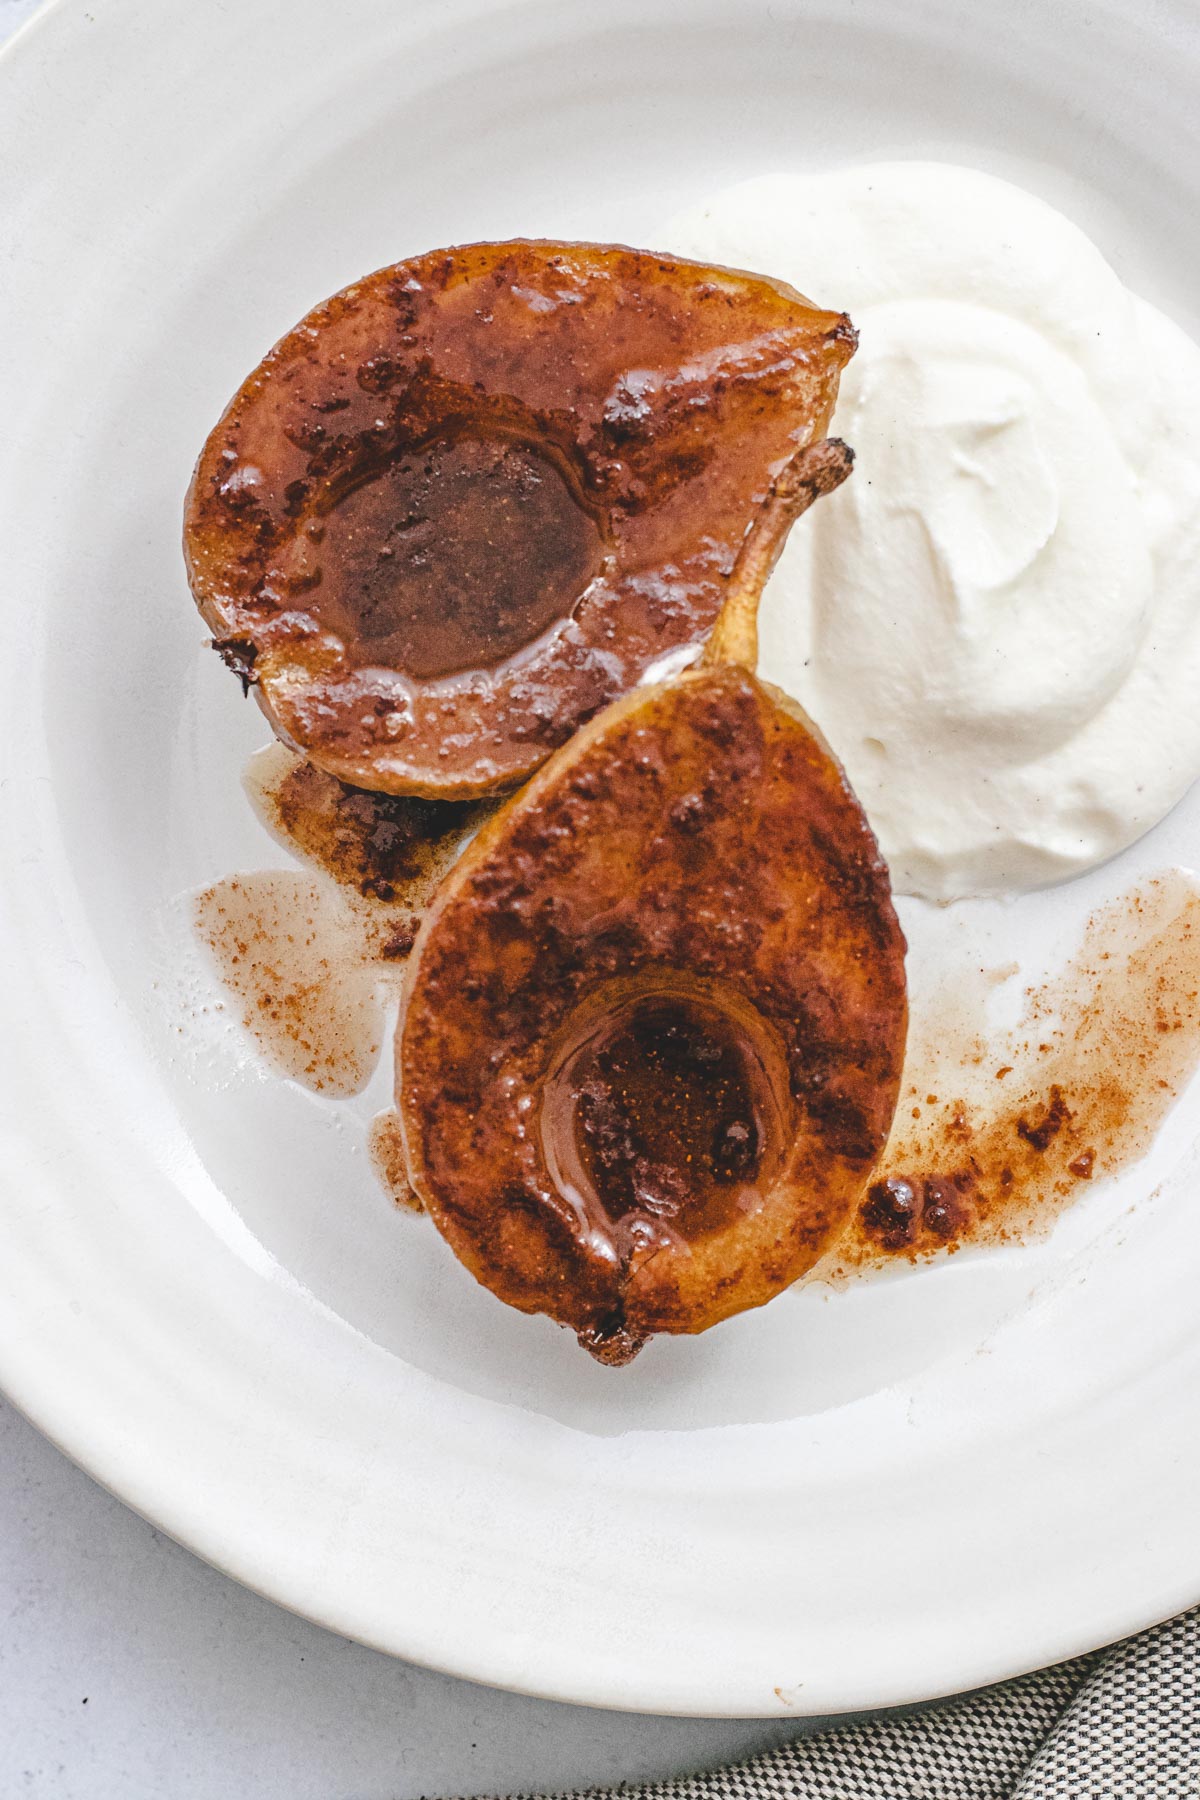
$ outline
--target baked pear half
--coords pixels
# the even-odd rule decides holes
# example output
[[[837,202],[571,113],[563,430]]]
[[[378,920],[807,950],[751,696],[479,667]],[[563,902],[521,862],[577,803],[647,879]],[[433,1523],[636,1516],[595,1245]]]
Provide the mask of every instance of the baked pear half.
[[[720,618],[700,665],[616,701],[574,735],[482,829],[440,889],[409,961],[397,1056],[398,1094],[411,1183],[456,1255],[507,1304],[561,1321],[603,1362],[626,1362],[653,1333],[695,1333],[770,1299],[812,1267],[855,1205],[882,1149],[898,1096],[906,1029],[905,948],[876,841],[836,759],[803,711],[755,676],[757,599],[793,519],[850,472],[851,453],[831,439],[798,453],[774,482],[737,560]]]
[[[438,251],[377,271],[316,308],[268,354],[243,384],[205,443],[186,501],[185,554],[193,593],[219,651],[256,695],[280,737],[342,781],[375,791],[462,800],[514,787],[587,721],[665,659],[701,645],[718,615],[738,548],[774,477],[797,449],[823,436],[856,335],[845,316],[816,308],[780,282],[615,246],[517,241]]]

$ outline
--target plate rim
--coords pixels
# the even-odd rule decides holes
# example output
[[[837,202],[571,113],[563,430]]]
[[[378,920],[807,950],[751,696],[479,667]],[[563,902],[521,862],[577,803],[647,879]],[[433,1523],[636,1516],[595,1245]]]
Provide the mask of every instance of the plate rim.
[[[221,1535],[172,1523],[171,1511],[154,1498],[155,1482],[128,1464],[124,1475],[112,1469],[113,1453],[102,1454],[72,1420],[69,1399],[51,1394],[45,1385],[44,1345],[24,1315],[15,1335],[0,1315],[0,1382],[16,1406],[61,1450],[122,1501],[204,1559],[270,1600],[358,1641],[466,1679],[577,1704],[712,1717],[829,1716],[835,1710],[825,1705],[815,1715],[798,1696],[716,1712],[710,1707],[665,1707],[631,1689],[620,1698],[597,1699],[563,1681],[515,1679],[504,1659],[448,1658],[423,1650],[412,1635],[403,1643],[399,1632],[382,1636],[337,1619],[343,1608],[330,1604],[322,1614],[265,1570],[215,1541]],[[1168,1617],[1200,1599],[1200,1570],[1181,1580],[1178,1591],[1121,1608],[1099,1608],[1090,1627],[1043,1632],[1032,1660],[980,1677],[976,1669],[967,1683],[931,1689],[922,1681],[917,1690],[861,1695],[845,1711],[920,1703],[1012,1676],[1097,1647],[1096,1630],[1103,1631],[1106,1643]],[[20,62],[38,55],[59,67],[84,44],[89,25],[62,0],[50,0],[14,33],[0,54],[0,84]],[[133,0],[109,0],[104,30],[119,18],[146,12]],[[513,11],[508,0],[475,11]],[[183,11],[182,0],[175,0],[175,11]]]

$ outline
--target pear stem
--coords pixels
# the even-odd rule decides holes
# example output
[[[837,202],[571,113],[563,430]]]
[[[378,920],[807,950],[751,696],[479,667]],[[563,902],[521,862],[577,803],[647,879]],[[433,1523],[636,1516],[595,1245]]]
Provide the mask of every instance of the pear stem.
[[[728,579],[725,599],[700,661],[705,666],[739,665],[754,672],[758,655],[757,617],[761,595],[794,523],[818,498],[835,490],[851,473],[855,453],[840,439],[828,438],[797,452],[776,477],[746,535]]]

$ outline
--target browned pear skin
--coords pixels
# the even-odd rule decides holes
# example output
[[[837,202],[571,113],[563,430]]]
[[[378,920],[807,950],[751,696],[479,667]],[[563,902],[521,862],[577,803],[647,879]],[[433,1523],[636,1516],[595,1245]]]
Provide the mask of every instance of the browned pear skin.
[[[567,1324],[602,1361],[626,1361],[653,1332],[693,1333],[770,1299],[812,1267],[859,1197],[886,1138],[898,1094],[906,1028],[904,945],[877,845],[838,763],[801,710],[752,674],[754,604],[782,537],[769,533],[746,549],[746,604],[733,603],[714,639],[714,660],[620,701],[578,732],[483,829],[441,889],[413,951],[398,1045],[399,1096],[412,1183],[459,1258],[505,1302]],[[810,450],[813,493],[835,486],[850,464],[840,445]]]
[[[186,503],[185,550],[192,589],[218,649],[255,692],[278,734],[340,780],[377,791],[461,800],[514,787],[600,708],[635,685],[663,655],[702,643],[716,619],[740,544],[774,477],[796,450],[823,436],[856,335],[844,315],[819,310],[779,282],[614,246],[520,241],[437,251],[376,272],[316,308],[268,354],[243,385],[204,445]]]

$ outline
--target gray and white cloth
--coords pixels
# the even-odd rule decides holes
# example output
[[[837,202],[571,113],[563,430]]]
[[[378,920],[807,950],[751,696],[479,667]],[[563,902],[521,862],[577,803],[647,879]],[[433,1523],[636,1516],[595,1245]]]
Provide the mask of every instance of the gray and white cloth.
[[[1200,1800],[1200,1608],[1112,1648],[923,1711],[891,1714],[797,1738],[742,1765],[643,1786],[596,1791],[594,1800],[758,1800]],[[585,1800],[574,1793],[557,1800]]]

